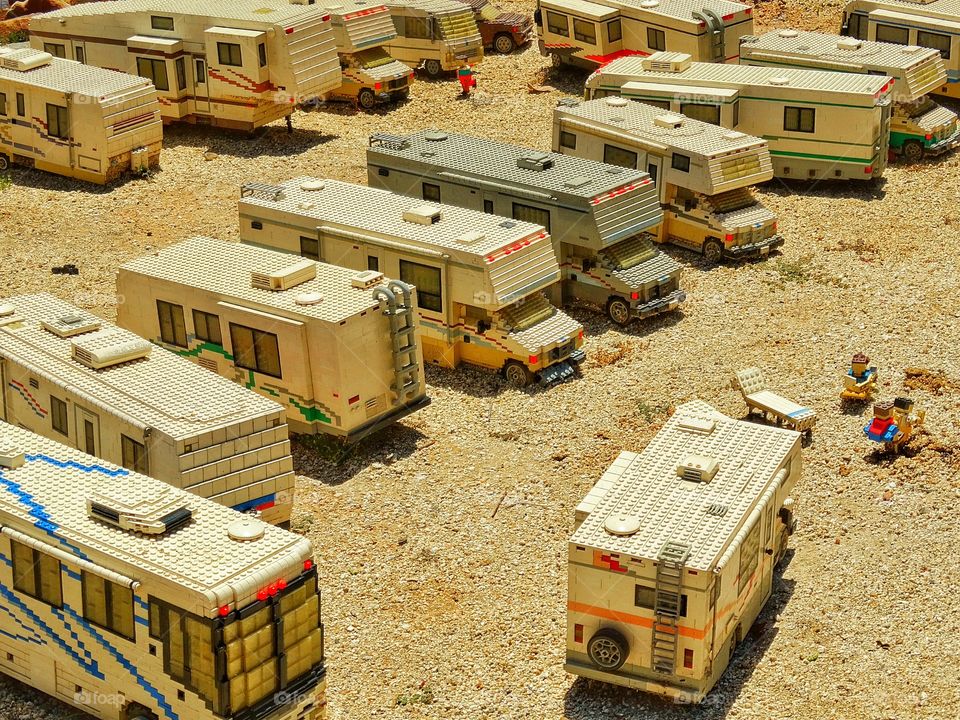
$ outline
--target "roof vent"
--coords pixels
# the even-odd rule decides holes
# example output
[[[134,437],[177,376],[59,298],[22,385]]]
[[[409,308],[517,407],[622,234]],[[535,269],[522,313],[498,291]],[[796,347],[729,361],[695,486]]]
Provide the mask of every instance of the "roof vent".
[[[901,52],[905,54],[915,54],[921,51],[926,49],[919,46],[913,45],[910,45],[902,47]]]
[[[654,125],[658,127],[670,129],[679,129],[685,124],[686,118],[685,116],[673,114],[664,114],[654,117]]]
[[[62,338],[66,338],[101,329],[101,323],[99,319],[94,317],[84,316],[77,314],[71,314],[54,319],[41,321],[41,326],[50,332]]]
[[[52,55],[48,53],[29,48],[23,48],[21,49],[11,50],[0,54],[0,67],[7,69],[24,72],[48,65],[52,62]]]
[[[251,284],[253,288],[275,291],[285,291],[316,278],[316,264],[314,260],[304,259],[275,271],[271,272],[265,272],[251,271]]]
[[[690,416],[683,416],[678,421],[678,425],[680,429],[690,432],[706,434],[712,433],[716,426],[716,422],[711,419],[706,419]]]
[[[579,188],[589,184],[590,180],[587,176],[576,176],[564,181],[563,186],[570,188]]]
[[[797,30],[791,29],[783,29],[778,32],[779,36],[783,38],[794,38],[798,37],[799,33]]]
[[[72,341],[72,358],[90,369],[99,370],[135,360],[145,358],[150,355],[152,347],[151,343],[127,332],[105,331]]]
[[[538,171],[543,171],[553,167],[554,161],[548,153],[532,153],[522,156],[517,159],[517,168]]]
[[[706,483],[711,481],[714,477],[719,469],[719,463],[716,459],[704,456],[696,455],[689,455],[680,462],[677,467],[677,475],[684,480],[693,482]]]
[[[604,528],[606,532],[612,535],[624,537],[632,535],[639,531],[641,525],[638,517],[633,515],[621,513],[613,513],[604,520]]]
[[[729,509],[729,505],[718,503],[712,503],[704,508],[706,514],[717,517],[724,517]]]
[[[0,468],[13,469],[19,468],[25,464],[25,453],[16,447],[6,446],[0,446]]]
[[[15,324],[23,321],[23,317],[15,314],[16,310],[15,306],[8,304],[0,305],[0,327],[3,327]]]
[[[295,304],[299,306],[311,306],[319,304],[324,301],[324,297],[321,293],[315,292],[309,292],[300,294],[295,297]]]
[[[505,220],[498,224],[499,227],[507,229],[511,229],[516,227],[516,222],[509,220]]]
[[[577,98],[569,97],[565,97],[557,101],[556,105],[559,107],[576,107],[580,105],[580,100]]]
[[[14,314],[16,309],[14,305],[10,304],[0,304],[0,317],[6,317],[10,316]]]
[[[790,84],[790,78],[786,76],[776,76],[770,78],[768,82],[772,85],[781,86],[785,86]]]
[[[623,107],[627,105],[628,101],[624,98],[620,96],[609,96],[604,99],[606,105],[613,107]]]
[[[737,131],[729,131],[722,134],[723,139],[730,141],[734,141],[743,139],[747,134]]]
[[[424,133],[424,140],[431,142],[439,142],[447,140],[449,136],[446,132],[431,130]]]
[[[837,48],[841,50],[845,50],[849,51],[861,49],[862,47],[862,41],[856,38],[844,37],[837,41]]]
[[[476,243],[484,239],[485,235],[482,233],[477,231],[468,231],[456,239],[459,243],[468,245]]]
[[[264,523],[253,518],[248,517],[233,521],[227,528],[227,532],[230,539],[239,542],[249,542],[258,540],[264,536]]]
[[[301,183],[300,186],[301,190],[309,192],[313,192],[318,191],[324,189],[325,185],[324,181],[320,180],[308,180]]]
[[[692,63],[692,59],[691,55],[685,53],[671,52],[657,52],[642,60],[642,66],[644,70],[653,71],[675,73],[681,72],[689,68]]]
[[[384,282],[384,277],[383,273],[373,270],[366,270],[354,274],[351,278],[351,287],[362,290],[368,290]]]
[[[441,219],[441,210],[437,205],[423,204],[409,209],[403,212],[402,217],[404,221],[425,225],[430,225],[438,223]]]
[[[187,524],[192,519],[192,511],[184,505],[184,497],[172,487],[159,488],[156,492],[147,494],[137,493],[125,493],[122,483],[113,488],[105,488],[92,494],[86,501],[87,513],[91,518],[105,522],[121,529],[151,535],[163,535]]]
[[[646,9],[655,8],[659,6],[659,0],[642,0],[640,6]]]
[[[241,198],[254,197],[274,202],[284,199],[285,191],[283,187],[264,183],[252,182],[241,185]]]

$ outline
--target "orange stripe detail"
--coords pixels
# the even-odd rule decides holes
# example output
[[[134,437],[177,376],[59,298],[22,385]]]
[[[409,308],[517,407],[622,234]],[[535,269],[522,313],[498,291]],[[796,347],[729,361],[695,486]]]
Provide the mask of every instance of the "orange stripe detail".
[[[569,601],[568,610],[606,619],[652,629],[654,624],[653,619],[585,604]],[[681,626],[677,626],[677,630],[681,636],[688,637],[699,640],[705,637],[707,630],[703,630]]]

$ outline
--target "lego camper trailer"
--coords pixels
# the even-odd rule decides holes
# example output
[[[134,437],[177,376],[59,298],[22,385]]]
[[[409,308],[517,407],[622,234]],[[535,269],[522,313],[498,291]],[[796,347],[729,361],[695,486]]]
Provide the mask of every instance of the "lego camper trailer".
[[[561,101],[554,111],[553,148],[562,153],[632,168],[645,169],[656,182],[664,214],[657,238],[658,242],[669,242],[703,254],[710,262],[766,255],[785,242],[777,230],[777,217],[757,200],[749,188],[753,184],[771,179],[773,172],[767,143],[761,139],[619,97],[607,97],[585,102],[574,100]]]
[[[282,404],[292,431],[311,434],[321,432],[350,441],[360,439],[428,405],[423,375],[422,354],[416,332],[417,316],[410,288],[373,271],[357,272],[263,248],[196,237],[127,263],[119,269],[117,287],[126,300],[118,308],[118,324]]]
[[[719,679],[772,592],[775,568],[784,554],[795,525],[791,493],[801,473],[800,434],[728,418],[701,401],[682,404],[642,453],[622,452],[576,509],[576,528],[569,542],[566,670],[574,674],[670,697],[679,702],[700,702]]]
[[[0,302],[0,418],[245,513],[256,512],[267,522],[279,524],[290,520],[295,482],[283,407],[215,375],[48,294],[9,297]]]
[[[725,0],[700,0],[694,3],[687,0],[539,0],[535,15],[540,53],[551,58],[555,65],[574,65],[593,70],[619,57],[632,55],[645,56],[663,50],[688,53],[697,60],[708,62],[736,62],[739,37],[753,33],[753,8],[747,4]]]
[[[0,171],[5,171],[14,163],[99,184],[110,182],[126,171],[145,171],[159,164],[162,139],[162,125],[157,94],[152,84],[140,77],[83,65],[36,49],[0,47]]]
[[[385,4],[390,10],[396,30],[396,37],[384,45],[392,56],[414,69],[422,68],[428,77],[438,77],[443,73],[457,70],[463,63],[474,65],[483,60],[483,42],[471,7],[458,0],[386,0]]]
[[[946,73],[940,53],[933,49],[862,40],[831,34],[782,29],[759,36],[741,38],[740,64],[776,67],[792,67],[889,76],[894,80],[892,94],[893,106],[890,128],[890,151],[914,163],[925,156],[936,156],[953,149],[960,143],[960,133],[956,113],[933,102],[928,95],[946,84]]]
[[[444,202],[543,225],[551,234],[561,269],[561,282],[556,301],[581,300],[606,309],[611,320],[621,325],[677,308],[686,295],[679,287],[680,267],[676,261],[655,249],[647,235],[658,230],[662,217],[655,186],[647,173],[554,153],[544,153],[504,143],[445,132],[427,131],[404,136],[373,135],[367,152],[368,184],[434,202]]]
[[[241,241],[312,257],[359,270],[371,268],[416,286],[424,361],[452,369],[464,362],[502,372],[510,384],[521,387],[536,379],[545,384],[570,377],[583,357],[581,325],[551,304],[542,292],[558,281],[561,274],[549,235],[542,226],[443,204],[427,203],[379,189],[329,180],[297,178],[271,188],[245,186],[239,203]]]
[[[29,29],[31,46],[95,66],[119,69],[150,79],[158,90],[164,122],[184,121],[249,131],[292,114],[297,105],[337,88],[342,83],[336,46],[327,11],[317,7],[262,0],[232,0],[220,3],[207,0],[117,0],[79,4],[32,16]]]
[[[159,481],[106,462],[16,426],[0,422],[0,592],[4,611],[0,616],[0,672],[102,720],[269,718],[273,720],[323,720],[326,670],[317,573],[308,540]]]
[[[790,68],[692,62],[690,55],[679,53],[657,53],[647,58],[626,57],[612,62],[586,79],[586,99],[615,95],[652,104],[727,128],[768,139],[775,176],[784,178],[869,180],[881,177],[887,163],[893,79],[886,77]]]

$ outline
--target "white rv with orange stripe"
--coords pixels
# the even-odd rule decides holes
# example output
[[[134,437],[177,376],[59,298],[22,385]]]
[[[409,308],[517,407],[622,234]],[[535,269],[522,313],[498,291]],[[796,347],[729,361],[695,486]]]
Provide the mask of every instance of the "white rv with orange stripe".
[[[201,0],[119,0],[82,4],[31,17],[30,42],[34,48],[91,65],[136,74],[151,80],[157,89],[165,122],[186,121],[249,131],[292,114],[297,104],[322,96],[340,85],[341,76],[335,38],[331,28],[329,11],[315,6],[300,6],[277,0],[233,0],[224,3]]]
[[[773,591],[776,569],[795,525],[791,492],[802,471],[799,433],[728,418],[701,401],[682,404],[642,453],[623,452],[576,509],[577,528],[569,542],[569,574],[566,670],[581,676],[671,697],[680,702],[699,703],[716,683]]]

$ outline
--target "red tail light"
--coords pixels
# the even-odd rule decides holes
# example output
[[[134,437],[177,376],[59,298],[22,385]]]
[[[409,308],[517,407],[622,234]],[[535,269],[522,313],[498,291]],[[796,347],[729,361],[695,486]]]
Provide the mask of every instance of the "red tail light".
[[[722,20],[724,21],[728,21],[734,18],[734,14],[733,13],[722,16]]]
[[[304,571],[309,571],[313,568],[313,564],[312,560],[308,559],[304,561],[303,565]]]
[[[772,231],[776,232],[778,226],[777,221],[774,221],[772,224]]]
[[[685,669],[693,669],[693,649],[687,647],[684,651],[684,658],[683,665]]]
[[[751,15],[752,13],[753,8],[752,7],[748,7],[744,11],[746,15]]]
[[[726,234],[725,237],[725,242],[729,243],[733,242],[735,238],[735,234]]]
[[[378,82],[376,82],[374,88],[376,91],[380,91],[382,87],[382,83]]]
[[[534,365],[538,363],[540,358],[536,355],[529,355],[528,360],[529,364]]]
[[[267,589],[261,589],[257,594],[257,599],[262,602],[267,600],[269,596]]]
[[[873,170],[873,165],[869,165],[864,167],[864,174],[872,174]]]
[[[323,16],[322,16],[321,20],[322,22],[326,22],[330,21],[331,16],[328,14]]]
[[[638,300],[640,296],[639,292],[632,292],[630,298],[631,296],[631,300]]]
[[[225,617],[230,614],[230,609],[229,605],[225,605],[220,607],[218,612],[220,616],[221,617]]]
[[[288,34],[292,34],[295,30],[295,28],[291,27],[285,29],[285,33]]]
[[[285,590],[287,586],[287,584],[285,580],[281,578],[277,582],[277,586],[280,591]]]
[[[933,135],[928,133],[928,134],[925,135],[925,140],[928,141],[932,140],[933,139]]]
[[[581,329],[578,334],[578,338],[582,340],[584,336],[584,330]]]
[[[574,642],[579,643],[583,643],[583,632],[584,626],[581,624],[575,624],[574,629]]]

